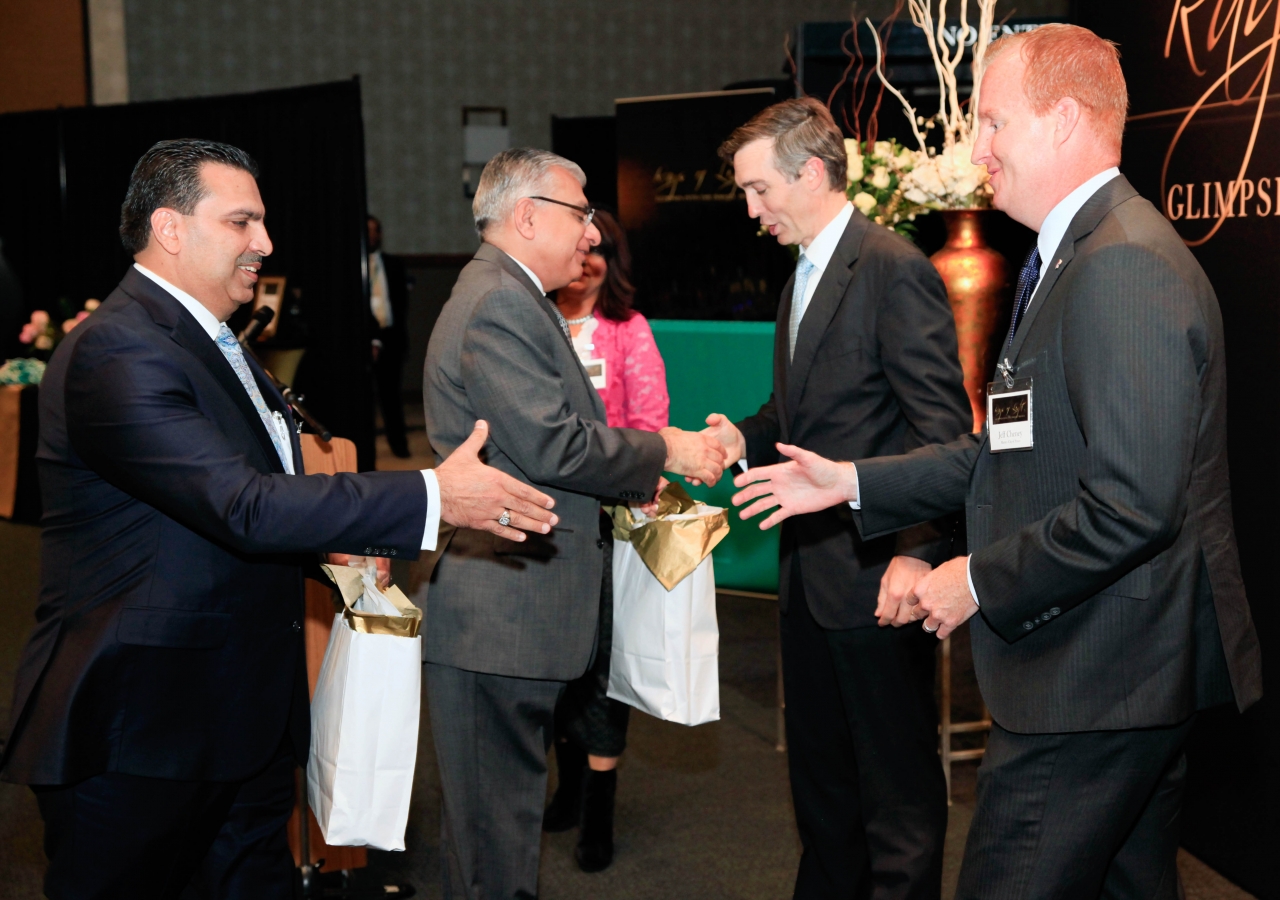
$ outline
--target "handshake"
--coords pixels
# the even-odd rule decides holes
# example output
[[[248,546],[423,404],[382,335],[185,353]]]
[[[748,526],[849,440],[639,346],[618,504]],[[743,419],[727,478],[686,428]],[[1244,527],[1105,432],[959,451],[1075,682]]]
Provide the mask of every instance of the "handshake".
[[[745,454],[745,441],[739,430],[723,415],[714,412],[706,419],[707,427],[699,432],[689,432],[670,426],[659,431],[667,445],[667,457],[664,470],[684,476],[692,484],[716,484],[725,469],[737,463]],[[655,496],[660,493],[667,483],[661,479]]]

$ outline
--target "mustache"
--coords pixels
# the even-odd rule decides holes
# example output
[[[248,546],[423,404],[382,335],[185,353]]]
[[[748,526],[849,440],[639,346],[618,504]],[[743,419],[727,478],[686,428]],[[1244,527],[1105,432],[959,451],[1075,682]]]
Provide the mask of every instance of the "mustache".
[[[264,256],[257,254],[246,254],[238,257],[235,264],[238,266],[256,264],[262,263]]]

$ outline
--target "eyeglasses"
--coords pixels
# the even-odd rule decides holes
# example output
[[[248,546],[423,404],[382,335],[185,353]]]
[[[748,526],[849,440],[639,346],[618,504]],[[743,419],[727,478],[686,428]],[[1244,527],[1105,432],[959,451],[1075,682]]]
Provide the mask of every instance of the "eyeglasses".
[[[544,201],[559,205],[575,210],[584,216],[582,223],[584,227],[590,225],[596,212],[596,210],[588,206],[579,206],[569,203],[542,196],[530,196],[529,199]]]

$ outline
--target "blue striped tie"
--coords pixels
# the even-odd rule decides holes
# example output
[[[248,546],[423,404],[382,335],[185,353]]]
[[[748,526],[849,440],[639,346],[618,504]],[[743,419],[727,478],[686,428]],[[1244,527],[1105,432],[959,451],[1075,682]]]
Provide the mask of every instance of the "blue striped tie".
[[[1040,276],[1041,258],[1037,245],[1028,256],[1020,270],[1008,337],[1006,343],[1006,349],[1011,346],[1015,336],[1017,328],[1028,306],[1037,286]]]
[[[254,378],[244,357],[243,352],[235,336],[224,322],[220,328],[216,341],[217,345],[232,367],[249,396],[263,423],[284,468],[289,473],[292,469],[292,452],[284,446],[282,436],[277,427],[275,418],[266,405]]]

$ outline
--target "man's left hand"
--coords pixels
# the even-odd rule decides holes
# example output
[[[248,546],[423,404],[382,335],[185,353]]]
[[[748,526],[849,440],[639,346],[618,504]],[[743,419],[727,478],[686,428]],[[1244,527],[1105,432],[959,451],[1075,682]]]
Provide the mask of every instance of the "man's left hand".
[[[887,626],[902,627],[922,615],[916,610],[917,598],[913,592],[920,580],[931,572],[932,567],[928,562],[905,555],[898,555],[893,557],[881,581],[875,614],[881,627]]]
[[[913,590],[918,602],[919,614],[924,617],[922,624],[927,632],[934,633],[939,640],[945,639],[957,628],[975,614],[979,609],[970,591],[968,581],[968,557],[958,557],[947,562],[923,577]]]

